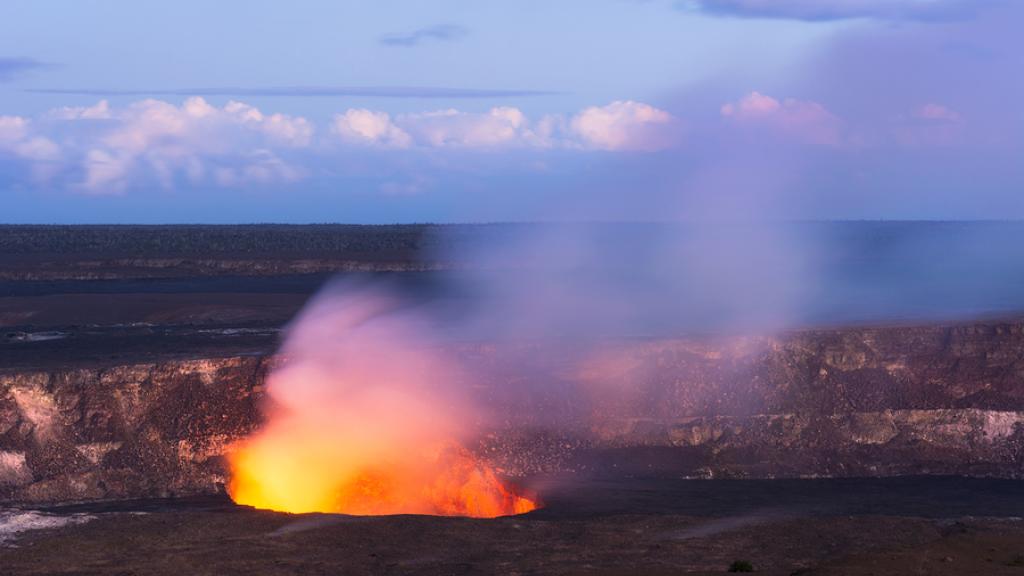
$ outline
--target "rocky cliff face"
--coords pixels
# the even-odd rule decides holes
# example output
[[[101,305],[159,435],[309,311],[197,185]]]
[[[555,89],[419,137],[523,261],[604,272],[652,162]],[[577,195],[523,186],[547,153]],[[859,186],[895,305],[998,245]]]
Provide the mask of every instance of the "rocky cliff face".
[[[597,351],[568,344],[462,345],[452,350],[482,376],[473,388],[482,405],[503,416],[476,448],[512,476],[552,470],[615,469],[700,476],[851,476],[933,473],[1024,477],[1024,322],[993,322],[952,326],[867,328],[805,331],[774,337],[608,342]],[[0,373],[0,500],[41,502],[209,493],[227,480],[224,455],[231,444],[259,426],[262,385],[271,360],[257,355],[220,358],[158,361],[143,364]]]
[[[0,500],[47,502],[90,499],[162,496],[209,492],[225,480],[223,455],[231,442],[251,432],[260,419],[256,402],[266,370],[266,360],[256,357],[189,360],[121,366],[7,374],[0,376]]]

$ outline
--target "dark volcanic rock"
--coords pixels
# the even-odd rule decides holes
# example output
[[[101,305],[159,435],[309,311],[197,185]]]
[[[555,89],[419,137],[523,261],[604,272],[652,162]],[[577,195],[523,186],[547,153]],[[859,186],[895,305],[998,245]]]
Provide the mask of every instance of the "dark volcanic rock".
[[[472,388],[485,412],[501,415],[476,448],[511,476],[559,470],[622,471],[649,474],[747,477],[936,474],[1024,477],[1024,322],[991,322],[950,326],[865,328],[801,331],[775,337],[717,338],[610,342],[598,349],[543,343],[460,345],[453,350],[478,377]],[[74,366],[48,371],[10,371],[0,374],[0,501],[46,502],[211,493],[228,479],[224,456],[231,444],[259,427],[261,389],[270,361],[262,356],[172,360],[116,366]]]

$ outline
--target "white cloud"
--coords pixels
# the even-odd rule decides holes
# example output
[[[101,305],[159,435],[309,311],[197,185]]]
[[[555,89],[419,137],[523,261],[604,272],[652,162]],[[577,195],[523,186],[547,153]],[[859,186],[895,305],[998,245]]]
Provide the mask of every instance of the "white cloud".
[[[72,126],[86,120],[104,120],[101,124],[82,125],[74,140],[80,147],[69,171],[79,173],[72,185],[90,193],[113,193],[154,180],[161,186],[171,189],[179,178],[198,185],[212,176],[213,183],[224,185],[264,184],[298,179],[304,171],[287,165],[275,151],[309,147],[312,142],[314,128],[307,119],[280,114],[266,115],[253,106],[232,101],[220,109],[201,98],[191,98],[178,105],[155,99],[142,100],[120,109],[112,109],[105,100],[91,107],[61,108],[50,112],[47,117],[50,121]]]
[[[758,92],[754,91],[735,103],[727,103],[722,106],[720,111],[723,116],[732,117],[764,117],[778,112],[782,106],[778,100],[769,96],[762,95]]]
[[[675,140],[676,122],[670,114],[646,104],[627,101],[612,103],[606,106],[587,108],[570,119],[557,115],[547,115],[533,122],[517,107],[496,107],[484,112],[469,112],[452,109],[398,115],[393,119],[386,113],[353,108],[335,118],[331,130],[347,143],[403,148],[415,147],[434,148],[488,149],[511,148],[563,148],[601,150],[628,150],[651,151],[668,147]]]
[[[526,117],[519,109],[511,107],[496,107],[485,113],[471,113],[450,109],[433,112],[403,115],[398,119],[408,132],[414,136],[417,142],[434,147],[454,147],[487,148],[510,145],[525,145],[531,140],[531,134]]]
[[[31,120],[18,116],[0,116],[0,156],[9,155],[27,162],[30,170],[36,180],[46,180],[54,171],[54,163],[59,160],[61,153],[60,147],[51,139],[34,133]]]
[[[942,122],[959,122],[962,116],[957,112],[943,105],[934,103],[928,103],[913,111],[913,116],[918,119],[927,121]]]
[[[632,101],[616,101],[606,106],[586,108],[571,120],[571,130],[580,140],[585,147],[609,150],[653,151],[669,147],[675,136],[673,117],[666,112],[645,104]]]
[[[410,135],[393,123],[389,114],[365,109],[350,109],[343,114],[334,115],[331,130],[346,142],[357,144],[373,144],[386,147],[407,148],[413,143]]]
[[[151,98],[116,107],[104,99],[91,106],[57,108],[33,118],[0,115],[0,156],[18,159],[36,179],[43,179],[61,187],[93,194],[106,194],[153,187],[269,185],[294,182],[310,176],[309,165],[329,161],[336,171],[338,155],[347,153],[346,146],[370,147],[383,153],[393,149],[498,150],[529,149],[648,151],[665,148],[675,142],[676,121],[666,112],[639,102],[623,101],[586,109],[573,116],[545,115],[533,120],[516,107],[495,107],[482,112],[451,109],[393,115],[380,111],[353,108],[334,116],[324,139],[316,139],[314,125],[305,118],[283,114],[268,114],[249,104],[231,101],[220,107],[196,96],[178,104]]]
[[[6,145],[21,140],[27,135],[28,131],[29,120],[19,116],[0,116],[0,145]]]
[[[63,120],[92,119],[107,119],[111,118],[111,112],[108,100],[101,100],[97,104],[87,107],[61,107],[50,111],[49,115],[51,118]]]
[[[840,120],[823,106],[817,102],[788,98],[782,101],[755,91],[737,101],[724,104],[720,109],[721,115],[738,126],[765,128],[807,143],[818,144],[836,145],[840,143]]]
[[[222,110],[229,116],[242,125],[263,133],[273,141],[279,144],[294,147],[305,147],[310,145],[314,131],[312,124],[304,118],[290,116],[278,113],[266,116],[255,107],[236,101],[229,101]],[[216,114],[216,108],[209,113]]]

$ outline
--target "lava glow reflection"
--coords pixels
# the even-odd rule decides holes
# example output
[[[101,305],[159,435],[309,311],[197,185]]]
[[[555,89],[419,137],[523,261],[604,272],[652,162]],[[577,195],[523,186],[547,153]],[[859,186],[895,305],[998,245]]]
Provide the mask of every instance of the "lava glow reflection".
[[[391,312],[387,303],[364,294],[347,294],[343,297],[321,297],[307,309],[290,332],[283,350],[287,363],[268,377],[267,393],[271,403],[263,429],[237,446],[231,457],[232,478],[228,493],[239,504],[287,512],[328,512],[367,515],[400,514],[404,513],[488,517],[525,513],[536,508],[535,501],[500,479],[496,471],[462,446],[475,415],[453,383],[460,381],[459,375],[417,338],[408,321]]]

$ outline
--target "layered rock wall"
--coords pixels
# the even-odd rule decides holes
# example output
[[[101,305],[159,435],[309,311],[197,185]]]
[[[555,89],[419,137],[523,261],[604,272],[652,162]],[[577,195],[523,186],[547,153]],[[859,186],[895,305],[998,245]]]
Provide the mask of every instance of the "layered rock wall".
[[[231,443],[251,432],[259,422],[257,401],[266,370],[266,360],[257,356],[176,361],[97,368],[64,369],[47,372],[23,372],[0,375],[0,500],[48,501],[165,496],[211,492],[225,480],[224,454]]]
[[[991,322],[951,326],[866,328],[804,331],[773,337],[619,341],[595,347],[566,344],[461,345],[449,347],[479,378],[471,388],[492,428],[476,448],[511,476],[547,471],[622,468],[640,472],[739,477],[949,474],[1024,477],[1024,322]],[[227,479],[225,454],[232,443],[259,427],[263,382],[273,360],[259,356],[228,357],[0,373],[0,501],[44,502],[198,494],[216,491]]]

